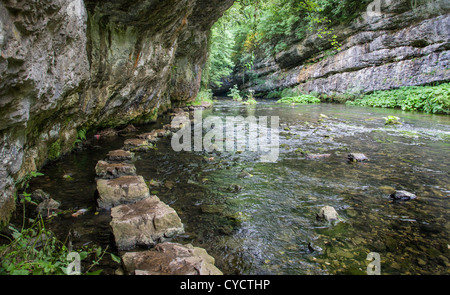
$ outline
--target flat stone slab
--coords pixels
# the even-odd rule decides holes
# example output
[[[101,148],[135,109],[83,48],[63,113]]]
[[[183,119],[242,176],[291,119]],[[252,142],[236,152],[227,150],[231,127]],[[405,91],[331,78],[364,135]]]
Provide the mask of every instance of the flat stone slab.
[[[108,152],[107,157],[108,160],[111,161],[131,161],[134,155],[134,153],[120,149],[121,150],[116,150]]]
[[[175,210],[159,200],[155,195],[132,204],[118,206],[111,209],[111,214],[112,220],[110,223],[118,249],[123,250],[129,250],[139,246],[151,247],[176,235],[184,233],[184,227],[178,215]]]
[[[149,197],[150,195],[148,187],[145,182],[144,178],[141,176],[123,176],[113,179],[97,179],[97,190],[99,194],[98,203],[99,208],[110,210],[113,207],[123,204],[127,204],[134,203]]]
[[[99,160],[95,168],[96,174],[99,177],[104,179],[108,179],[117,178],[121,176],[135,176],[136,174],[136,169],[134,165],[133,164],[125,163],[109,163],[105,161]]]
[[[166,242],[166,243],[158,244],[154,249],[142,252],[130,252],[123,254],[122,259],[125,269],[129,274],[142,275],[223,275],[223,273],[214,265],[215,261],[213,257],[208,254],[205,249],[194,247],[190,244],[184,245]]]

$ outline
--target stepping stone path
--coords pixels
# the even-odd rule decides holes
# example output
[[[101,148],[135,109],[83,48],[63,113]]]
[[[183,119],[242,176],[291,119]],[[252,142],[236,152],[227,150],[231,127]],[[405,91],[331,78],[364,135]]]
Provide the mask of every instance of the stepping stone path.
[[[160,129],[125,140],[123,149],[110,151],[104,160],[99,161],[94,169],[97,176],[98,208],[111,211],[111,220],[110,225],[117,248],[121,251],[128,251],[137,247],[151,248],[150,250],[135,252],[125,252],[122,256],[122,260],[125,270],[130,274],[150,275],[157,274],[186,275],[222,275],[221,271],[214,266],[214,258],[207,254],[206,250],[188,245],[166,242],[171,238],[184,232],[184,227],[176,211],[155,196],[150,195],[149,189],[143,177],[136,174],[136,167],[131,162],[134,158],[134,152],[144,152],[154,148],[154,144],[161,138],[170,136],[174,132],[184,127],[174,128],[169,123]],[[182,112],[190,108],[184,108],[177,111]]]

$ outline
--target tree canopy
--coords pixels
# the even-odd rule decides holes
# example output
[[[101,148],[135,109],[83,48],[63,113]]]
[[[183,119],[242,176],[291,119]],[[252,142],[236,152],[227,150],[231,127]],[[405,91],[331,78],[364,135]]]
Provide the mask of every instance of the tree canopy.
[[[269,58],[286,49],[289,45],[300,41],[310,34],[317,33],[320,38],[327,38],[335,50],[340,50],[338,42],[332,28],[337,24],[349,22],[357,16],[360,11],[368,5],[369,0],[358,1],[346,0],[238,0],[213,27],[211,34],[210,54],[205,77],[204,85],[210,84],[220,86],[222,78],[230,75],[234,68],[251,69],[256,58]]]

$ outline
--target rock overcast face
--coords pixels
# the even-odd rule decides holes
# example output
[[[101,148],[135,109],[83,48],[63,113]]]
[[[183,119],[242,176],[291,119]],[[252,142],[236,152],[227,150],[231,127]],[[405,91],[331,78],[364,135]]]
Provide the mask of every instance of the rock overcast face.
[[[14,181],[30,171],[37,170],[44,164],[51,149],[58,155],[70,150],[77,137],[77,129],[92,126],[116,126],[132,122],[150,122],[171,105],[194,99],[199,89],[202,70],[206,60],[210,27],[234,1],[232,0],[173,0],[161,1],[145,0],[141,1],[121,0],[50,0],[44,1],[4,0],[0,3],[0,118],[0,216],[0,226],[7,222],[14,207]]]

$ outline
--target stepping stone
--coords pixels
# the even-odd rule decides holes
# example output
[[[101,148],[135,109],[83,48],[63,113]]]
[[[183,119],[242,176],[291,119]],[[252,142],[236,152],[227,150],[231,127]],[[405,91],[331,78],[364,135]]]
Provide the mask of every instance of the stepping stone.
[[[154,131],[158,137],[166,137],[171,135],[171,131],[170,130],[162,129],[156,129],[158,130],[154,130]]]
[[[113,179],[97,179],[97,189],[99,196],[98,200],[97,200],[99,208],[108,210],[117,205],[134,203],[149,197],[150,195],[149,190],[142,176],[123,176]]]
[[[352,162],[359,162],[368,161],[368,159],[364,154],[360,153],[352,153],[348,155],[348,160]]]
[[[115,151],[110,151],[107,155],[107,160],[112,161],[131,161],[134,155],[132,152],[123,150],[113,150]]]
[[[214,265],[215,261],[213,257],[208,254],[205,249],[195,247],[189,244],[185,245],[167,242],[167,243],[158,244],[154,249],[141,252],[127,252],[122,257],[125,270],[130,274],[141,275],[223,275],[223,273]]]
[[[152,131],[152,132],[141,134],[137,136],[139,139],[143,139],[146,140],[151,143],[155,143],[158,139],[156,132]]]
[[[134,138],[133,139],[129,139],[125,140],[124,145],[124,150],[136,152],[137,151],[143,152],[148,151],[148,150],[153,148],[153,145],[146,140],[147,139]]]
[[[116,178],[121,176],[125,176],[129,175],[134,176],[136,175],[136,169],[134,165],[133,164],[123,163],[109,163],[105,161],[99,160],[95,168],[96,174],[99,177],[105,179],[109,179]]]
[[[129,250],[138,246],[151,247],[176,235],[184,233],[184,227],[178,215],[175,210],[159,200],[155,195],[132,204],[118,206],[111,209],[111,214],[112,220],[110,223],[118,249],[123,250]]]

